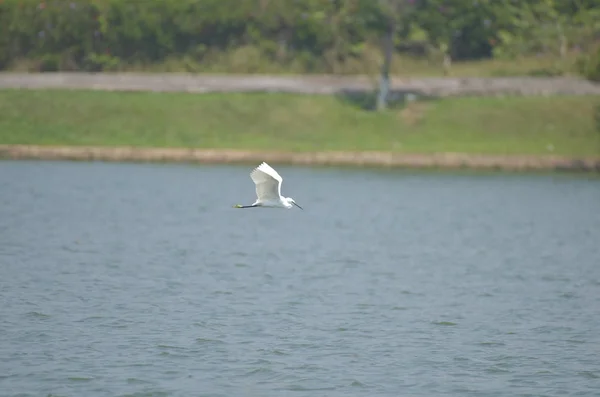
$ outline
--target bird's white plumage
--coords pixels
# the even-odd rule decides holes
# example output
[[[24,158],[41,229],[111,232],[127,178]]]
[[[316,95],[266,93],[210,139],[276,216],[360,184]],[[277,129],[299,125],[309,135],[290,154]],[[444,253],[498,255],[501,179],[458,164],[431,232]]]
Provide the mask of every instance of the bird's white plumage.
[[[250,173],[250,176],[255,185],[256,189],[257,200],[251,205],[246,206],[240,205],[235,205],[236,208],[265,207],[284,208],[291,209],[294,205],[301,209],[302,209],[292,198],[281,196],[281,185],[283,180],[279,173],[265,162],[263,162]]]
[[[280,200],[281,196],[281,191],[282,177],[270,166],[267,163],[263,162],[251,172],[250,176],[256,186],[256,192],[258,201],[265,202]]]

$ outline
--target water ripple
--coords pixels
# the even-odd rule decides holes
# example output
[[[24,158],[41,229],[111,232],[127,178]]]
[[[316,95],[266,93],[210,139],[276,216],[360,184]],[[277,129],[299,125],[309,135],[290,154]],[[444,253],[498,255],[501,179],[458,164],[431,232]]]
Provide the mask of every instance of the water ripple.
[[[3,303],[0,313],[0,394],[11,396],[240,396],[429,396],[433,395],[524,396],[598,395],[600,324],[597,314],[600,270],[595,261],[600,255],[600,181],[537,175],[472,175],[363,170],[344,171],[285,168],[286,184],[311,205],[306,211],[234,211],[222,203],[238,202],[242,185],[249,182],[246,167],[40,162],[0,162],[0,299]]]

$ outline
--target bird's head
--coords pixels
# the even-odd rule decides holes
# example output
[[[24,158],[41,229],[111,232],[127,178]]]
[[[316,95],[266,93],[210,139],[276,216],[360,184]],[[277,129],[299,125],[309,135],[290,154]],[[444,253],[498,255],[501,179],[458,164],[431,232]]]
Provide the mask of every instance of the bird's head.
[[[303,210],[303,208],[297,204],[293,198],[288,197],[287,199],[286,197],[286,200],[290,205],[294,205]]]

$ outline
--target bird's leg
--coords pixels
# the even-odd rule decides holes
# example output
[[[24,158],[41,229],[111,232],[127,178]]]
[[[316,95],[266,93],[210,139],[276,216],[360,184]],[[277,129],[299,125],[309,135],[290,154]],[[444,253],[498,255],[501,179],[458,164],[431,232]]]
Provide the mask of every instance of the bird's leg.
[[[246,206],[238,204],[239,205],[235,205],[234,208],[254,208],[259,206],[257,205],[246,205]]]

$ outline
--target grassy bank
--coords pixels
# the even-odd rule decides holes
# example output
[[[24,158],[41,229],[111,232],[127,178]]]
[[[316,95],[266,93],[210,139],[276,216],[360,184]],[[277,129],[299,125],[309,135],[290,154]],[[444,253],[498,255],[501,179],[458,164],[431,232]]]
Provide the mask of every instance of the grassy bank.
[[[255,47],[242,47],[228,52],[215,52],[205,57],[199,62],[189,57],[171,57],[161,62],[149,63],[116,63],[105,70],[109,72],[180,73],[256,74],[286,75],[295,74],[369,75],[375,78],[379,75],[382,59],[381,51],[377,48],[370,48],[364,51],[362,56],[339,62],[333,59],[315,63],[309,68],[301,61],[293,59],[289,62],[276,62],[263,54]],[[574,53],[563,59],[553,56],[532,56],[513,59],[491,59],[458,61],[454,62],[448,71],[450,76],[461,77],[549,76],[571,75],[576,76],[581,74],[577,64],[580,54]],[[440,59],[394,54],[391,63],[391,74],[398,77],[441,77],[446,74]],[[63,70],[73,70],[61,64],[69,62],[53,56],[54,62],[50,65],[38,59],[14,59],[6,70],[17,72],[33,72]]]
[[[217,73],[233,74],[238,73],[281,74],[316,74],[363,75],[378,77],[383,59],[379,49],[370,49],[364,52],[362,57],[347,60],[342,63],[331,61],[310,71],[300,63],[283,64],[271,61],[257,53],[252,49],[242,48],[235,51],[218,54],[206,62],[199,63],[184,59],[169,59],[164,62],[152,64],[139,64],[123,65],[115,70],[130,72],[151,72],[160,73],[164,72]],[[581,75],[576,64],[579,54],[572,54],[564,60],[551,56],[536,57],[532,56],[515,59],[491,59],[460,61],[454,62],[448,71],[450,76],[459,77],[484,77]],[[398,77],[441,77],[445,75],[441,59],[433,59],[394,54],[392,58],[390,73]]]
[[[378,49],[367,51],[362,58],[350,59],[343,63],[334,62],[323,64],[309,71],[301,62],[281,63],[271,61],[252,48],[242,48],[231,52],[217,53],[201,62],[194,61],[188,58],[169,58],[163,62],[153,63],[122,63],[114,66],[108,71],[158,73],[214,73],[237,74],[311,74],[368,75],[376,77],[381,67],[382,57]],[[516,59],[489,59],[454,62],[449,70],[450,76],[461,77],[545,76],[574,75],[580,74],[576,66],[577,54],[573,54],[565,59],[550,56],[540,57],[524,57]],[[441,61],[394,54],[390,72],[396,77],[438,77],[445,76]],[[38,60],[17,59],[8,67],[8,71],[23,72],[39,72],[43,67],[43,63]],[[60,69],[56,64],[56,69]]]
[[[348,100],[331,96],[313,96],[286,94],[204,94],[132,92],[2,90],[0,94],[0,144],[65,145],[208,148],[293,151],[389,151],[415,153],[455,152],[478,154],[503,154],[586,156],[600,156],[600,138],[598,109],[600,97],[449,98],[409,104],[380,114],[362,109]]]

